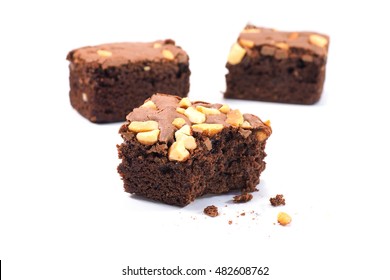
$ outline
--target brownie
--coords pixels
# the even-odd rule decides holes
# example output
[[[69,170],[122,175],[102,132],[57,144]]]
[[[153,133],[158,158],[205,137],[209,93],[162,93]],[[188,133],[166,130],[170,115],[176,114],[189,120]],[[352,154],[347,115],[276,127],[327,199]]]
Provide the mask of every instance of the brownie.
[[[245,203],[251,200],[252,200],[253,196],[252,194],[248,193],[242,193],[242,194],[234,196],[233,198],[233,202],[236,203]]]
[[[188,204],[198,197],[207,194],[219,194],[228,192],[232,190],[240,190],[244,192],[251,192],[255,190],[259,180],[260,173],[264,170],[266,165],[264,161],[266,142],[272,131],[269,122],[263,122],[257,117],[251,114],[243,114],[238,110],[231,110],[227,104],[211,104],[199,101],[192,102],[187,98],[181,98],[177,96],[161,94],[155,94],[141,106],[135,109],[126,117],[127,121],[121,126],[119,132],[123,139],[123,143],[117,146],[121,162],[118,167],[118,171],[124,183],[124,188],[126,192],[173,205],[184,206]]]
[[[219,208],[214,205],[209,205],[211,206],[207,206],[204,210],[204,214],[205,214],[211,217],[215,217],[219,215],[218,209]]]
[[[226,90],[224,97],[229,98],[255,100],[286,103],[303,104],[313,104],[319,100],[322,94],[325,77],[325,70],[330,37],[326,35],[312,32],[284,32],[271,29],[247,25],[231,48],[226,66],[228,70],[226,77]]]
[[[173,40],[168,39],[164,41],[158,41],[147,43],[115,43],[79,48],[68,53],[67,58],[70,62],[70,103],[82,116],[95,123],[105,123],[123,121],[129,112],[142,104],[144,100],[157,92],[168,92],[182,97],[187,96],[189,89],[189,79],[190,75],[189,64],[189,58],[185,51],[175,44]]]

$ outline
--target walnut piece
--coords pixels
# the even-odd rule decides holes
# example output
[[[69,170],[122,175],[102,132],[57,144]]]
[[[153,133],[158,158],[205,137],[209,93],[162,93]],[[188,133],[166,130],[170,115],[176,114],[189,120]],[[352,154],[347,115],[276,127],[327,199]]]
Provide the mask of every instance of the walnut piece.
[[[235,65],[240,63],[244,57],[246,53],[246,50],[243,48],[237,43],[236,43],[232,45],[230,52],[228,56],[228,63]]]
[[[240,38],[238,41],[241,46],[249,48],[253,48],[254,46],[254,42],[250,40]]]
[[[239,110],[237,109],[235,110],[230,111],[227,113],[227,117],[226,122],[235,127],[238,127],[243,124],[244,120],[243,116]]]
[[[313,34],[309,36],[309,42],[312,44],[322,48],[323,47],[324,47],[328,44],[328,40],[324,37],[316,34]]]
[[[148,108],[157,110],[157,107],[153,101],[150,100],[144,103],[144,104],[139,107],[141,108]]]
[[[175,118],[172,123],[176,128],[180,128],[187,123],[186,122],[183,118]]]
[[[105,50],[97,50],[97,54],[102,57],[111,57],[112,55],[113,54],[109,51]]]
[[[199,123],[204,123],[206,119],[206,115],[204,113],[200,112],[193,107],[188,107],[185,111],[184,113],[189,119],[192,123],[201,124]]]
[[[219,109],[219,111],[225,114],[227,114],[230,110],[230,109],[229,105],[225,104],[223,104]]]
[[[184,141],[176,141],[178,142],[174,142],[169,149],[168,153],[168,157],[170,161],[177,161],[182,162],[188,159],[190,155],[190,154],[188,151],[185,147]]]
[[[187,108],[191,106],[191,102],[190,102],[189,98],[185,97],[181,99],[179,103],[179,106],[182,108]]]
[[[279,212],[277,218],[277,220],[280,225],[285,226],[291,223],[292,219],[287,213],[283,212]]]
[[[158,122],[154,121],[132,121],[128,127],[129,130],[135,132],[145,132],[154,130],[158,129]]]
[[[163,57],[167,59],[168,60],[174,60],[174,58],[175,58],[173,54],[170,50],[164,49],[162,52]]]
[[[159,129],[155,129],[155,130],[145,132],[141,132],[137,133],[136,137],[138,141],[142,144],[147,145],[151,145],[155,144],[158,140],[158,138],[160,131]]]
[[[216,115],[222,113],[217,109],[213,108],[209,108],[202,106],[196,106],[196,110],[198,110],[198,111],[203,113],[207,115]]]
[[[200,132],[210,137],[222,131],[223,127],[223,125],[221,124],[213,124],[201,123],[203,124],[198,124],[192,125],[192,129],[195,131]]]

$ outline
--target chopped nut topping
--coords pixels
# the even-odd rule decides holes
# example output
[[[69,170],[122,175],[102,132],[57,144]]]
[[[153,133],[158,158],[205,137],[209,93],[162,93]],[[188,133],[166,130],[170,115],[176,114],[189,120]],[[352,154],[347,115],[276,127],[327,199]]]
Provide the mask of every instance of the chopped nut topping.
[[[142,69],[145,71],[146,71],[146,72],[151,70],[151,67],[150,66],[146,66]]]
[[[164,49],[162,52],[163,57],[169,60],[174,60],[174,58],[175,58],[173,54],[170,50]]]
[[[268,137],[268,135],[263,131],[258,131],[257,133],[256,131],[256,136],[257,140],[261,142],[267,139]]]
[[[130,131],[137,132],[145,132],[154,130],[158,129],[158,122],[154,121],[132,121],[128,127]]]
[[[197,110],[207,115],[216,115],[222,113],[217,109],[213,108],[209,108],[202,106],[196,106],[196,110]]]
[[[144,104],[139,107],[142,108],[146,108],[155,109],[156,111],[157,107],[153,101],[150,100],[144,103]]]
[[[226,104],[222,105],[219,109],[219,111],[225,114],[227,114],[230,110],[230,109],[229,105]]]
[[[245,29],[240,32],[242,33],[260,33],[261,31],[260,29],[252,28],[247,28],[249,29]]]
[[[275,46],[280,49],[287,50],[289,49],[289,45],[288,44],[283,42],[278,42],[280,43],[276,43]]]
[[[182,108],[187,108],[191,106],[191,102],[190,102],[189,98],[185,97],[181,99],[179,103],[179,106]]]
[[[154,43],[153,48],[161,48],[162,46],[162,44],[160,43]]]
[[[179,113],[184,115],[185,113],[185,109],[183,108],[178,107],[177,109],[176,107],[176,111]]]
[[[82,94],[82,99],[84,102],[88,102],[88,97],[86,93],[84,91]]]
[[[292,219],[288,214],[284,212],[280,212],[279,214],[278,212],[277,220],[280,225],[285,226],[289,224],[290,222],[291,224]]]
[[[178,132],[180,132],[187,135],[191,136],[192,135],[191,128],[189,125],[184,125],[183,127],[178,130]]]
[[[248,121],[244,121],[241,126],[242,128],[247,129],[249,129],[253,127],[251,125]]]
[[[188,107],[185,111],[184,113],[189,119],[192,123],[197,123],[197,124],[205,122],[206,118],[206,115],[203,113],[198,111],[194,108],[192,107]]]
[[[239,110],[237,109],[235,110],[230,111],[227,113],[227,117],[226,122],[233,126],[238,127],[243,124],[244,120],[243,116]]]
[[[194,137],[184,133],[181,131],[179,130],[175,132],[175,137],[176,141],[184,142],[184,145],[186,149],[192,150],[196,148],[197,146],[197,145],[196,141]]]
[[[186,121],[182,118],[175,118],[172,123],[175,127],[180,128],[185,124],[186,124]]]
[[[147,145],[151,145],[155,144],[158,140],[158,138],[160,131],[159,129],[155,129],[155,130],[145,132],[141,132],[137,133],[136,137],[138,141],[142,144]]]
[[[178,142],[174,142],[169,149],[168,154],[168,156],[169,160],[173,161],[177,161],[182,162],[188,159],[190,155],[190,154],[186,148],[185,147],[184,141],[176,141]]]
[[[223,125],[221,124],[213,124],[201,123],[203,124],[198,124],[192,125],[192,129],[195,131],[200,132],[210,137],[222,131],[223,127]]]
[[[235,43],[231,48],[230,52],[228,56],[228,63],[235,65],[241,62],[244,57],[246,53],[246,50],[243,48],[237,43]]]
[[[266,120],[264,123],[266,126],[271,127],[271,121],[270,120]]]
[[[297,39],[299,37],[299,33],[295,32],[292,32],[292,34],[291,32],[288,38],[288,39],[293,40]]]
[[[324,47],[328,44],[328,40],[324,37],[319,35],[313,34],[309,36],[309,41],[310,43],[319,47]]]
[[[105,50],[98,50],[97,53],[99,56],[104,57],[111,57],[112,55],[113,54],[109,51]]]
[[[249,48],[253,48],[254,46],[254,42],[250,40],[240,38],[238,41],[241,46]]]

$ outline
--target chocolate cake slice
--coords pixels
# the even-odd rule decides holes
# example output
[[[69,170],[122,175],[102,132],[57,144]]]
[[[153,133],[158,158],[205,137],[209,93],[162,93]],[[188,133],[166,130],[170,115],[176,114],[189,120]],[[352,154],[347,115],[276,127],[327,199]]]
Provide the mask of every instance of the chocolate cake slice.
[[[271,128],[268,122],[263,122],[256,116],[249,114],[243,114],[238,110],[231,110],[228,105],[212,104],[205,102],[192,102],[187,98],[163,94],[155,94],[141,106],[133,110],[127,117],[126,123],[122,125],[119,132],[123,139],[123,143],[117,146],[119,157],[122,161],[118,167],[118,171],[124,183],[125,192],[138,195],[173,205],[184,206],[188,204],[198,197],[207,194],[219,194],[228,192],[232,190],[240,190],[244,192],[252,192],[256,190],[260,174],[266,168],[264,163],[266,141],[271,134]]]
[[[175,44],[174,40],[168,40],[143,43],[113,43],[80,48],[69,52],[67,58],[70,62],[70,103],[82,116],[95,123],[106,123],[123,121],[128,113],[135,108],[142,105],[143,101],[157,92],[169,92],[182,97],[187,96],[189,89],[189,79],[190,75],[189,64],[189,58],[185,51]]]

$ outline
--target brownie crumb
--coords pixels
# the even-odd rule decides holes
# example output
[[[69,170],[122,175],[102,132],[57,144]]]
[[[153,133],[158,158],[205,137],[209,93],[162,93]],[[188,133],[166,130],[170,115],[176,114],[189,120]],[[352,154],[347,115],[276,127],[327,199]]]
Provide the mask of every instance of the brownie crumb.
[[[240,195],[238,195],[233,197],[233,202],[236,203],[245,203],[251,200],[252,200],[253,196],[252,194],[248,193],[244,193]]]
[[[275,206],[285,205],[285,200],[282,194],[277,194],[276,197],[272,198],[270,198],[270,202],[272,206],[277,207]]]
[[[219,212],[218,214],[218,207],[217,207],[213,205],[209,206],[208,206],[204,209],[204,213],[209,216],[211,217],[215,217],[218,216]]]
[[[228,223],[230,226],[232,224],[232,220],[229,220]]]
[[[244,212],[239,215],[244,216],[247,214]]]

